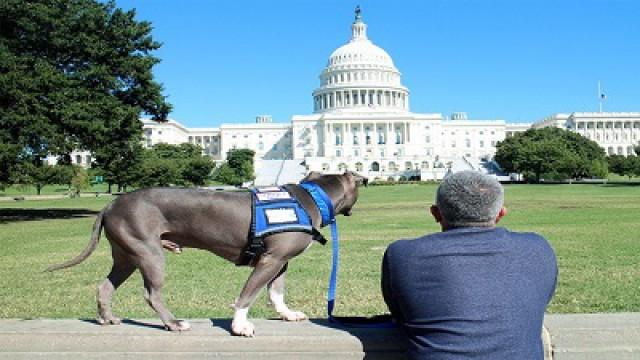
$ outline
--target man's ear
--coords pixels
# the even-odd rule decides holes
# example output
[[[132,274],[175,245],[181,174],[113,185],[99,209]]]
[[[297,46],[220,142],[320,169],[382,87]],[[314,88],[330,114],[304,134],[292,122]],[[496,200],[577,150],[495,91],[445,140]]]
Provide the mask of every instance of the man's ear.
[[[432,215],[437,223],[442,223],[442,215],[439,209],[436,205],[433,205],[430,207],[430,211]]]
[[[497,224],[500,220],[502,217],[506,216],[507,212],[507,209],[504,207],[502,207],[499,212],[497,216],[496,215],[495,223]]]

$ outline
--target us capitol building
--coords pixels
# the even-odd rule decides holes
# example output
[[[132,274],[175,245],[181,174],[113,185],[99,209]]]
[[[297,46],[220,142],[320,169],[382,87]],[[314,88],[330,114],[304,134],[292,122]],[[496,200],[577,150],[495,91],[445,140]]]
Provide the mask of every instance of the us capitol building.
[[[219,161],[223,161],[228,151],[235,148],[248,148],[255,151],[256,171],[258,176],[279,167],[281,173],[286,163],[293,163],[304,171],[339,172],[353,170],[374,179],[401,178],[440,179],[449,171],[472,169],[493,173],[500,171],[492,160],[498,142],[513,134],[534,127],[554,126],[579,133],[597,142],[610,154],[632,155],[634,145],[639,144],[640,128],[640,113],[578,112],[567,114],[556,114],[533,124],[507,123],[503,120],[470,120],[465,113],[455,113],[445,118],[439,113],[411,113],[409,90],[402,84],[400,72],[387,52],[373,43],[367,36],[367,26],[356,8],[356,16],[351,28],[351,39],[333,52],[319,77],[320,85],[312,94],[313,114],[293,115],[290,124],[273,123],[270,116],[258,116],[255,123],[239,124],[224,124],[217,128],[188,128],[173,120],[163,124],[143,119],[146,146],[162,143],[178,144],[188,142],[201,146],[204,153]]]

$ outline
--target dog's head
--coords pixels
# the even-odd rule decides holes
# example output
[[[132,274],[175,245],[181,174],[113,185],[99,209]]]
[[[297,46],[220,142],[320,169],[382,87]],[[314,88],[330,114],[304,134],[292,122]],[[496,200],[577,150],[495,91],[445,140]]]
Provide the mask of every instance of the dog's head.
[[[325,190],[335,205],[335,213],[350,216],[352,213],[352,209],[358,198],[358,186],[362,185],[367,186],[368,182],[367,178],[351,171],[348,171],[342,174],[323,175],[318,172],[310,172],[302,181],[311,181],[315,182]]]

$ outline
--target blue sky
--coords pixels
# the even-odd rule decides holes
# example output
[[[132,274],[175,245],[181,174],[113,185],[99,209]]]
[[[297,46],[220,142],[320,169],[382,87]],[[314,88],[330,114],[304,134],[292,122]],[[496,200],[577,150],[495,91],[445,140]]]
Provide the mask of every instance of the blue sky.
[[[403,84],[409,88],[411,111],[449,114],[455,111],[466,111],[471,119],[503,119],[509,122],[532,122],[557,112],[594,111],[598,110],[597,83],[600,79],[606,97],[604,111],[640,111],[640,0],[487,0],[357,1],[347,0],[299,1],[117,0],[115,4],[124,9],[136,8],[138,20],[152,21],[154,38],[164,45],[154,54],[163,60],[154,70],[174,108],[170,117],[190,127],[215,127],[222,123],[251,123],[258,114],[271,114],[275,122],[288,123],[292,115],[312,113],[312,92],[319,84],[318,77],[332,51],[349,40],[354,7],[359,4],[371,40],[390,54],[401,73]]]

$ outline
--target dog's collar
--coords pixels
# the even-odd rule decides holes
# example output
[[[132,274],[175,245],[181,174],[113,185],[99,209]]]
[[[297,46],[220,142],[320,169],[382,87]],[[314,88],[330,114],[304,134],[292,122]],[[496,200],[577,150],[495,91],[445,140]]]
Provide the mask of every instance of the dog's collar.
[[[314,182],[310,181],[306,181],[299,184],[299,186],[306,190],[313,199],[321,215],[322,221],[321,226],[325,226],[335,221],[335,217],[334,208],[332,204],[331,200],[328,195],[319,185]]]

